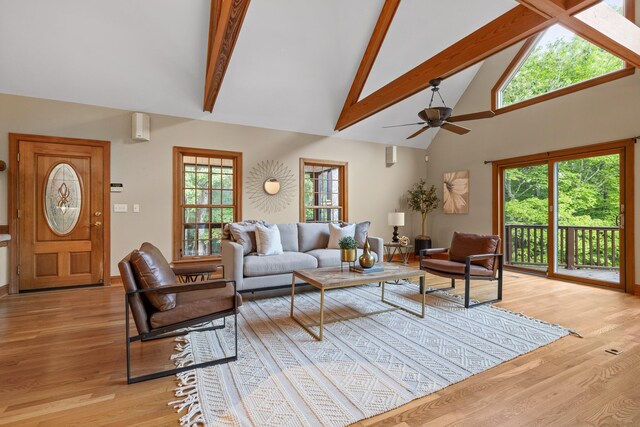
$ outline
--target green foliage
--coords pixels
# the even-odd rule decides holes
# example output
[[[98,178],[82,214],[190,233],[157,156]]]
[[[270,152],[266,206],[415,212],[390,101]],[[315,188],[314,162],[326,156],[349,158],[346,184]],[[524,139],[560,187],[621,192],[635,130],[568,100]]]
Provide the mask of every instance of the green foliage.
[[[558,167],[558,211],[559,225],[596,226],[615,226],[619,208],[620,175],[618,154],[559,162]],[[505,196],[505,224],[515,224],[546,225],[548,221],[547,207],[548,203],[547,164],[510,169],[506,171],[504,188]]]
[[[564,161],[557,163],[557,205],[558,225],[568,227],[578,226],[605,227],[615,227],[620,208],[620,172],[618,155],[602,156]],[[504,176],[505,218],[505,225],[548,225],[548,168],[547,164],[507,169]],[[538,254],[537,263],[547,263],[546,244],[546,229],[540,228],[536,237],[532,231],[517,231],[511,236],[512,244],[511,258],[515,260],[519,253]],[[594,246],[597,237],[596,232],[601,238],[604,232],[594,230],[592,235],[579,230],[576,239],[586,239],[586,248],[579,244],[575,250],[576,263],[581,263],[585,255],[591,253],[593,257],[604,260],[604,257],[609,257],[609,265],[619,265],[619,248]],[[559,254],[559,263],[566,265],[566,247]],[[559,240],[568,238],[560,233],[558,245],[565,244]]]
[[[339,245],[340,249],[356,249],[357,247],[356,242],[354,238],[350,236],[346,236],[342,238],[341,238],[339,242]]]
[[[559,38],[545,45],[536,46],[502,92],[502,105],[506,106],[609,73],[621,69],[624,65],[622,60],[578,36],[571,38]]]
[[[426,182],[421,178],[420,181],[413,186],[408,192],[408,207],[412,210],[421,213],[422,219],[422,236],[425,236],[426,231],[425,227],[427,214],[437,208],[440,201],[437,195],[435,186],[433,184],[428,190],[425,188]]]

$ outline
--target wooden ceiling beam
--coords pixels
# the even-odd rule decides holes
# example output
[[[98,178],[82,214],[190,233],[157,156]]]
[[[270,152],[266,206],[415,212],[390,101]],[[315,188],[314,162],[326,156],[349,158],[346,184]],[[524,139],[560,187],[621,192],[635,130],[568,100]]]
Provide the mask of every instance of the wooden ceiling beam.
[[[517,0],[523,5],[535,11],[548,19],[555,19],[569,29],[590,42],[602,48],[624,60],[635,67],[640,67],[640,28],[628,19],[617,13],[610,7],[599,0]]]
[[[235,46],[250,0],[211,0],[210,22],[205,83],[204,104],[204,111],[212,112],[216,100]]]
[[[519,5],[411,70],[351,106],[342,112],[336,125],[336,130],[340,131],[409,97],[429,87],[429,81],[440,77],[445,78],[465,69],[518,42],[523,40],[555,23],[556,19],[548,19],[522,5]]]
[[[559,18],[562,16],[569,16],[582,11],[602,1],[600,0],[517,0],[523,5],[543,16],[549,19],[555,18]]]
[[[640,68],[640,28],[602,2],[574,16],[564,18],[560,21],[583,38],[617,56],[633,66]]]
[[[385,1],[359,66],[344,104],[341,115],[345,114],[348,109],[358,101],[368,78],[387,33],[401,0],[385,0]]]

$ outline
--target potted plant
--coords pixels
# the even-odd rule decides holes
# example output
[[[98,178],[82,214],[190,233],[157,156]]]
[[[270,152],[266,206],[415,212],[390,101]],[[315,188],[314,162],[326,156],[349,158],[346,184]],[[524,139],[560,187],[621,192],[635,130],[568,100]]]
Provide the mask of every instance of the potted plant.
[[[423,178],[408,191],[408,207],[412,210],[421,213],[421,235],[415,238],[415,253],[419,255],[420,249],[431,248],[431,239],[426,234],[426,224],[427,214],[431,212],[437,208],[440,200],[436,193],[436,189],[434,185],[427,189],[425,180]]]
[[[356,250],[357,246],[354,238],[350,236],[342,237],[339,242],[339,246],[341,250],[341,262],[355,262],[356,258]]]

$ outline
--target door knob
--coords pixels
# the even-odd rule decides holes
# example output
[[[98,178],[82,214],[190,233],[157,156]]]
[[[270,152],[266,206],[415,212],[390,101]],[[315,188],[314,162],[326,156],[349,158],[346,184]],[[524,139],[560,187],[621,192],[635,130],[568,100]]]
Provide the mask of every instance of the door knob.
[[[98,221],[97,221],[93,224],[90,225],[93,226],[101,226],[102,224],[102,222]]]
[[[102,212],[100,211],[96,211],[94,215],[97,217],[100,217],[102,214]]]

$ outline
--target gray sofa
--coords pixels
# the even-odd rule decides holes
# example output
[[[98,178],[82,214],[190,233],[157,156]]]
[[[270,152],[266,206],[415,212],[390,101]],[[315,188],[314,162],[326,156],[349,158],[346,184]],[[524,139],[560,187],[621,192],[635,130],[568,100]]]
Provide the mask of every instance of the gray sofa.
[[[280,255],[258,256],[253,253],[245,255],[242,244],[235,242],[229,233],[224,233],[221,245],[222,262],[224,267],[225,279],[235,280],[238,291],[251,291],[290,285],[292,281],[292,271],[297,270],[324,267],[340,266],[340,249],[327,249],[329,238],[329,226],[325,223],[299,223],[297,224],[278,224],[284,253]],[[372,251],[377,260],[383,260],[383,238],[369,237],[368,240]],[[358,248],[358,257],[362,252],[362,248]]]

